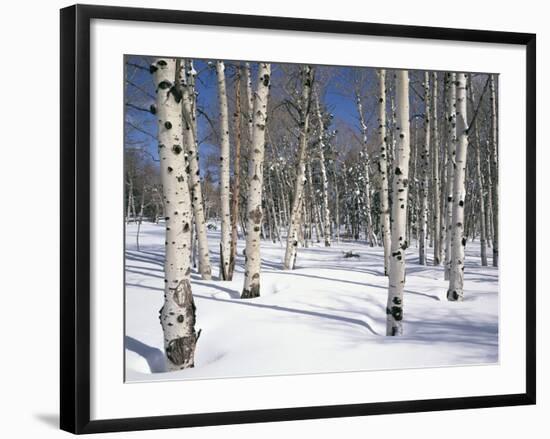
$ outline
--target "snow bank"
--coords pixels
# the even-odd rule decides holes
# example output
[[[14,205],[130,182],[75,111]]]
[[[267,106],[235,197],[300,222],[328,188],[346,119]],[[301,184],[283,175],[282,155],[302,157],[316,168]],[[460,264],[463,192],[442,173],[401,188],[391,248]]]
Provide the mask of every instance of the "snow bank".
[[[479,244],[468,242],[466,249],[464,303],[448,302],[445,298],[448,282],[443,281],[443,268],[417,265],[417,248],[407,249],[407,274],[404,298],[404,337],[385,337],[385,313],[387,294],[387,278],[383,276],[383,248],[371,248],[360,242],[335,243],[330,249],[317,244],[313,247],[299,249],[296,270],[282,271],[283,246],[262,241],[261,298],[245,300],[239,298],[243,286],[244,242],[239,242],[234,281],[202,281],[195,271],[192,276],[192,285],[197,307],[197,329],[203,329],[197,347],[194,369],[165,373],[162,346],[162,331],[157,317],[163,301],[164,225],[143,224],[140,233],[140,251],[135,250],[136,225],[127,225],[126,278],[126,381],[143,381],[268,375],[485,364],[498,362],[498,268],[480,266]],[[219,261],[219,230],[209,232],[212,266],[217,268]],[[351,250],[360,258],[344,258],[343,253]]]

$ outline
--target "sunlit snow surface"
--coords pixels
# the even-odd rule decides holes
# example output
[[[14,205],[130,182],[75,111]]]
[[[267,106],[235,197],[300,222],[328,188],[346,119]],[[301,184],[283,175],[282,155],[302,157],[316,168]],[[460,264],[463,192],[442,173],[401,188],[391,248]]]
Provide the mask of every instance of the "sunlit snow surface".
[[[283,245],[262,241],[261,298],[243,300],[239,298],[243,286],[244,240],[239,241],[236,271],[232,282],[217,280],[219,259],[219,231],[208,231],[214,280],[203,281],[194,269],[192,276],[192,287],[197,309],[197,330],[202,329],[195,356],[195,369],[164,373],[164,358],[158,312],[163,302],[164,225],[143,223],[140,234],[140,252],[136,248],[136,225],[129,224],[126,230],[126,325],[125,344],[127,381],[142,381],[250,376],[485,364],[498,362],[498,270],[493,267],[480,267],[479,242],[468,242],[466,248],[464,301],[460,303],[446,301],[447,281],[443,281],[443,267],[417,265],[418,250],[414,245],[407,250],[407,272],[404,299],[404,337],[385,337],[385,314],[388,280],[383,274],[383,251],[381,247],[370,248],[363,242],[343,242],[326,249],[321,242],[307,248],[299,248],[296,270],[282,271]],[[344,251],[359,253],[359,258],[343,258]]]

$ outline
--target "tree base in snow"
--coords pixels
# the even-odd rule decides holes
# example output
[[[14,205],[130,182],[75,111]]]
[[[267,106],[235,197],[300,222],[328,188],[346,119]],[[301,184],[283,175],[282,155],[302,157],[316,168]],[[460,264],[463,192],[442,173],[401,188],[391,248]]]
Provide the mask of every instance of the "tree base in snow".
[[[447,293],[447,300],[450,301],[463,301],[463,291],[455,290],[448,290]]]
[[[253,298],[260,297],[260,285],[255,285],[248,289],[243,289],[243,291],[241,295],[241,299],[248,299]]]

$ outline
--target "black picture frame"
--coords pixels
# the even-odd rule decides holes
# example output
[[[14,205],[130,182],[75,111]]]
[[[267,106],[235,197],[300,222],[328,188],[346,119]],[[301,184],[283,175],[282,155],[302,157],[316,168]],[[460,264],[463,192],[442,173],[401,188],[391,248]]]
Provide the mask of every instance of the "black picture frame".
[[[135,8],[76,5],[61,9],[60,69],[61,93],[61,194],[61,278],[60,425],[62,429],[77,434],[136,430],[311,419],[315,418],[361,416],[379,414],[432,411],[535,404],[536,398],[536,140],[536,34],[320,20]],[[117,20],[316,32],[456,41],[512,44],[526,47],[526,145],[527,149],[526,236],[526,358],[525,393],[499,395],[341,405],[176,415],[118,419],[90,420],[90,411],[90,165],[90,22],[94,19]]]

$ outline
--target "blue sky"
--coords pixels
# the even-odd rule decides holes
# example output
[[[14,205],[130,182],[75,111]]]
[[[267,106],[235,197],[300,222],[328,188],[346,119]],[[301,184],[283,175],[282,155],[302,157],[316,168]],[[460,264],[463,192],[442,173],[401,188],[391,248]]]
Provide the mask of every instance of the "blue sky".
[[[363,98],[364,112],[370,129],[375,128],[376,118],[373,114],[376,107],[376,73],[374,68],[356,68],[332,66],[317,66],[316,71],[316,78],[322,92],[322,103],[327,111],[333,114],[332,125],[328,128],[333,129],[337,126],[347,127],[360,137],[357,109],[354,95],[356,86]],[[141,108],[148,108],[154,101],[155,92],[147,64],[153,59],[142,56],[126,56],[126,102]],[[127,134],[126,147],[130,147],[137,142],[152,157],[157,157],[157,144],[154,138],[156,134],[155,118],[151,114],[126,105],[126,120],[135,126],[141,127],[148,135],[134,128],[128,123],[124,124]],[[218,101],[215,69],[211,68],[206,60],[195,60],[194,64],[198,74],[196,85],[198,93],[198,106],[216,120],[218,112]],[[200,144],[200,154],[203,159],[212,154],[217,156],[218,147],[214,137]],[[284,70],[289,68],[289,65],[272,63],[272,87],[277,86],[285,76]],[[230,102],[234,95],[233,70],[231,66],[234,62],[226,61],[227,90]],[[207,120],[199,115],[198,120],[199,139],[204,139],[210,131]],[[254,87],[257,68],[256,63],[251,62]],[[201,166],[204,175],[206,160],[201,160]],[[211,167],[212,174],[216,174],[217,170]],[[359,81],[354,82],[353,78],[361,77]],[[242,89],[244,94],[244,80]],[[412,100],[417,99],[411,95]]]

